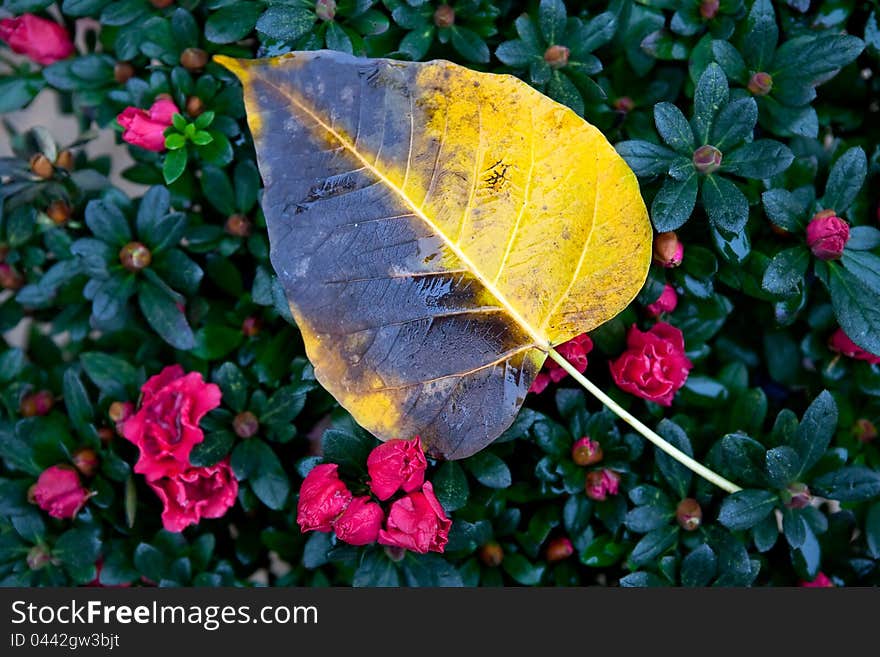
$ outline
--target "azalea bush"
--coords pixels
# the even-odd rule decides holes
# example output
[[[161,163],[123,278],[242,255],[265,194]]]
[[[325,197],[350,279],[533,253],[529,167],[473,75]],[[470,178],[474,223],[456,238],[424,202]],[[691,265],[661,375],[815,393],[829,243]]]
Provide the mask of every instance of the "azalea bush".
[[[0,18],[0,111],[14,113],[45,93],[78,122],[81,138],[62,144],[50,125],[22,125],[21,114],[3,124],[11,155],[0,160],[0,582],[5,585],[200,586],[369,585],[841,586],[880,584],[880,194],[880,6],[875,2],[735,0],[457,1],[3,0]],[[357,424],[318,382],[270,259],[261,181],[239,82],[213,55],[247,59],[322,48],[403,60],[447,59],[478,70],[516,75],[599,128],[635,172],[655,230],[652,268],[640,293],[621,314],[557,350],[626,411],[732,486],[724,490],[649,443],[551,359],[538,374],[514,423],[489,447],[463,460],[434,459],[415,434],[381,443]],[[131,158],[120,168],[118,152],[90,157],[82,147],[99,132],[112,132]]]

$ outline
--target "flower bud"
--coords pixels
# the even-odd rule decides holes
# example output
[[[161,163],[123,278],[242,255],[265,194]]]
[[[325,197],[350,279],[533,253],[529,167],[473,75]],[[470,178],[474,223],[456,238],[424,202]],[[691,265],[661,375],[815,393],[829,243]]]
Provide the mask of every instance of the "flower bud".
[[[174,0],[149,0],[153,7],[160,9],[166,8],[173,4]]]
[[[250,438],[257,434],[259,427],[259,422],[256,416],[251,411],[245,411],[236,415],[233,421],[233,427],[235,434],[241,438]]]
[[[710,174],[719,169],[722,161],[722,153],[716,147],[707,144],[697,148],[693,154],[693,163],[698,172],[702,174]]]
[[[250,235],[251,231],[251,222],[245,215],[239,214],[233,214],[227,218],[225,225],[226,232],[233,236],[242,237],[246,237]]]
[[[27,417],[45,416],[50,412],[54,405],[54,399],[52,393],[47,390],[41,390],[34,393],[24,396],[20,403],[20,412],[22,416]]]
[[[852,429],[852,433],[857,440],[863,443],[869,443],[876,439],[878,435],[877,429],[873,422],[865,418],[859,418],[856,422]]]
[[[674,288],[670,285],[666,284],[661,294],[656,301],[646,306],[646,311],[653,317],[659,317],[661,314],[673,312],[677,306],[678,300],[678,296]]]
[[[51,203],[46,210],[47,216],[57,225],[63,225],[70,217],[72,213],[72,208],[64,200],[56,200]]]
[[[114,80],[119,84],[124,84],[135,75],[135,71],[134,67],[131,63],[124,61],[119,61],[114,66]]]
[[[185,49],[181,54],[180,59],[180,64],[189,71],[194,72],[199,71],[205,67],[209,59],[208,53],[202,49],[190,47]]]
[[[73,464],[82,475],[88,477],[92,477],[97,471],[100,464],[100,460],[94,449],[86,447],[79,449],[73,453],[72,458]]]
[[[547,561],[552,563],[564,560],[571,556],[574,552],[574,548],[572,543],[568,537],[557,537],[548,544],[545,555]]]
[[[706,20],[712,20],[717,14],[720,7],[720,0],[702,0],[699,4],[699,12],[701,17]]]
[[[544,61],[553,69],[559,69],[564,67],[569,63],[570,52],[569,48],[559,45],[550,45],[544,53]]]
[[[614,495],[618,494],[619,490],[620,475],[612,470],[606,469],[588,472],[585,483],[585,492],[588,498],[595,501],[604,501],[608,495]]]
[[[685,498],[677,505],[676,512],[676,518],[680,527],[686,531],[694,531],[700,527],[702,518],[702,510],[698,502],[692,498]]]
[[[109,418],[115,423],[123,422],[131,416],[134,412],[134,406],[131,402],[115,401],[109,406],[108,413]]]
[[[337,9],[337,3],[333,0],[317,0],[315,4],[315,13],[318,19],[325,21],[331,21],[334,19]]]
[[[143,270],[151,264],[152,259],[152,255],[150,251],[146,246],[139,242],[131,242],[122,247],[119,253],[119,259],[124,268],[132,272],[137,272]]]
[[[251,337],[258,335],[262,327],[262,321],[259,317],[249,316],[243,320],[241,330],[244,336]]]
[[[19,290],[24,284],[24,277],[14,268],[3,261],[0,265],[0,287],[7,290]]]
[[[603,459],[603,452],[600,444],[588,437],[582,437],[573,444],[571,454],[573,462],[580,466],[585,466],[592,465],[599,462]]]
[[[73,153],[68,148],[58,153],[55,162],[55,166],[66,170],[67,171],[72,171],[75,166],[75,159]]]
[[[614,109],[620,112],[624,113],[628,113],[632,111],[635,107],[635,103],[631,97],[627,96],[623,96],[616,99],[613,104]]]
[[[806,484],[799,482],[795,482],[787,486],[785,498],[789,498],[785,502],[785,507],[792,509],[800,509],[809,505],[812,498],[809,489]]]
[[[653,246],[653,256],[655,263],[667,268],[671,268],[679,266],[683,259],[684,248],[674,231],[670,231],[658,234],[655,238]]]
[[[201,98],[197,96],[190,96],[186,98],[185,109],[188,115],[194,118],[200,116],[205,110],[205,105]]]
[[[108,427],[101,427],[97,429],[97,433],[102,443],[108,443],[114,439],[115,435],[114,431]]]
[[[455,12],[453,8],[447,4],[443,4],[437,8],[433,15],[433,21],[436,27],[441,28],[449,28],[455,23]]]
[[[48,179],[52,177],[54,172],[53,166],[49,159],[42,153],[37,153],[30,158],[30,167],[32,172],[39,177],[43,179]]]
[[[756,72],[751,77],[747,85],[747,88],[750,93],[755,96],[765,96],[771,92],[773,85],[773,78],[769,73],[763,72]]]
[[[824,210],[815,214],[806,228],[806,238],[808,246],[816,257],[822,260],[834,260],[840,258],[849,239],[850,233],[849,224],[835,214],[834,210]]]
[[[504,556],[503,548],[496,541],[492,541],[481,546],[478,551],[478,555],[483,564],[489,567],[497,567],[502,563]]]
[[[26,558],[26,562],[29,569],[33,571],[40,570],[51,562],[51,555],[46,549],[46,548],[40,545],[34,545],[28,552]]]

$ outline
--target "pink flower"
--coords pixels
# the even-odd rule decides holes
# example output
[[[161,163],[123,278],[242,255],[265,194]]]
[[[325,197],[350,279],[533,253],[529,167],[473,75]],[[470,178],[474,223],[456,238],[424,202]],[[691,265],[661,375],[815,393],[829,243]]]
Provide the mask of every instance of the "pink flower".
[[[802,581],[798,586],[812,588],[825,588],[834,587],[833,583],[823,572],[819,572],[813,581]]]
[[[866,361],[871,364],[880,364],[880,356],[875,355],[861,348],[853,342],[844,332],[840,327],[831,336],[828,343],[829,349],[854,359]]]
[[[74,46],[65,28],[57,23],[31,14],[25,14],[19,17],[0,19],[0,39],[8,44],[12,51],[26,56],[35,62],[45,66],[70,56],[74,51]]]
[[[573,444],[571,452],[572,459],[576,465],[587,466],[600,462],[603,458],[603,451],[601,446],[597,441],[593,440],[589,437],[582,437]]]
[[[383,545],[399,547],[420,553],[432,551],[442,553],[445,548],[451,523],[434,494],[431,482],[425,482],[421,492],[412,492],[393,503],[389,512],[385,527],[379,531],[378,542]]]
[[[590,337],[584,333],[560,345],[557,350],[577,371],[582,373],[586,370],[588,363],[587,354],[593,349],[593,343]],[[544,391],[551,382],[557,383],[567,376],[567,372],[555,361],[548,358],[545,362],[543,370],[537,375],[530,388],[529,392],[539,394]]]
[[[595,501],[602,501],[606,499],[608,495],[618,495],[619,489],[620,475],[613,471],[606,469],[596,471],[592,471],[587,474],[585,485],[585,490],[587,497]]]
[[[404,492],[411,492],[421,487],[427,466],[427,462],[418,436],[411,440],[390,440],[374,448],[368,456],[367,467],[370,478],[369,485],[372,492],[381,500],[387,500],[401,488]]]
[[[165,529],[171,532],[180,532],[188,526],[196,524],[203,518],[220,518],[234,504],[238,493],[238,484],[232,472],[227,459],[212,466],[204,467],[192,467],[171,477],[167,477],[147,482],[163,502],[162,522]]]
[[[56,465],[48,468],[41,473],[32,491],[33,498],[40,508],[48,513],[52,517],[61,519],[74,517],[85,504],[90,495],[88,491],[81,484],[79,476],[72,467],[61,465]]]
[[[122,137],[124,141],[151,151],[160,152],[165,151],[165,139],[164,132],[172,123],[172,116],[180,111],[171,100],[163,98],[155,101],[148,111],[130,106],[117,116],[117,121],[124,129]]]
[[[335,520],[333,527],[336,534],[339,539],[352,545],[367,545],[376,541],[384,519],[384,513],[381,507],[368,496],[361,496],[353,499],[342,514]]]
[[[135,472],[145,475],[148,481],[176,475],[190,467],[189,458],[192,448],[205,439],[199,424],[202,417],[220,404],[221,392],[217,385],[204,382],[200,372],[185,373],[180,365],[173,365],[165,368],[157,375],[150,378],[141,388],[142,396],[140,410],[120,424],[124,437],[138,446],[141,455],[134,468]]]
[[[850,228],[847,222],[834,214],[833,210],[826,210],[816,214],[807,226],[806,231],[807,244],[816,257],[823,260],[839,259],[849,238]]]
[[[670,406],[675,393],[683,386],[692,367],[692,363],[685,354],[683,335],[679,329],[663,322],[657,322],[648,332],[642,332],[633,324],[627,336],[627,350],[615,361],[610,366],[615,383],[624,391],[665,406]]]
[[[656,317],[664,313],[670,313],[674,311],[677,306],[678,300],[678,296],[674,288],[670,285],[666,284],[661,294],[656,301],[646,306],[646,310],[651,316]]]
[[[322,464],[314,467],[305,478],[301,486],[297,510],[297,521],[302,532],[313,531],[330,531],[334,522],[345,510],[352,501],[352,494],[338,476],[338,464]]]

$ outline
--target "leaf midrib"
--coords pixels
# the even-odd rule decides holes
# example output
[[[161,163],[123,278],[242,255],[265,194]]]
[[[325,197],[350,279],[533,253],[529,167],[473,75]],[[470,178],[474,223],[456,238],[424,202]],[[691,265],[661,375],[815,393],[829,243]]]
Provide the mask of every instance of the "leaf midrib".
[[[413,213],[425,222],[433,233],[441,237],[450,249],[468,269],[505,309],[516,322],[534,340],[535,346],[547,352],[551,347],[550,342],[524,318],[492,281],[487,278],[460,247],[451,240],[404,191],[397,186],[379,169],[365,158],[346,137],[337,131],[318,114],[286,89],[262,77],[263,82],[275,88],[294,105],[303,112],[355,157],[361,164],[397,195],[412,209]]]

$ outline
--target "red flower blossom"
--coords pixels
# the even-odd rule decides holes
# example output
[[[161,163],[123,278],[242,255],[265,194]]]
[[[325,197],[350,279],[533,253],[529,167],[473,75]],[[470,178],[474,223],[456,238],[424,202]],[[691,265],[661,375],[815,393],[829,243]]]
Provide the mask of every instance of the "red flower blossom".
[[[384,513],[381,507],[367,496],[353,498],[342,515],[337,518],[333,524],[334,531],[339,539],[352,545],[367,545],[376,541],[384,519]]]
[[[145,475],[148,480],[174,476],[190,467],[189,458],[192,448],[205,439],[198,423],[205,414],[220,405],[221,391],[217,385],[204,382],[200,372],[185,373],[179,364],[165,367],[159,374],[152,377],[141,387],[142,399],[140,409],[122,423],[122,435],[140,448],[140,456],[134,468],[135,472]]]
[[[85,504],[90,495],[88,491],[82,486],[76,470],[68,466],[56,465],[48,468],[41,473],[32,491],[33,498],[42,510],[46,511],[50,516],[61,519],[74,517]]]
[[[593,349],[593,343],[590,337],[584,333],[557,347],[557,352],[565,358],[577,371],[582,373],[586,370],[588,363],[587,354]],[[544,391],[551,382],[557,383],[567,376],[567,372],[555,361],[548,358],[545,362],[543,370],[537,375],[530,388],[529,392],[539,394]]]
[[[420,553],[426,553],[430,551],[443,553],[447,542],[451,521],[446,515],[435,495],[430,482],[425,482],[420,492],[412,492],[393,503],[389,512],[385,527],[379,531],[378,542],[383,545],[399,547]]]
[[[297,510],[297,521],[302,532],[313,531],[330,531],[334,522],[339,517],[352,501],[352,494],[338,476],[338,464],[322,464],[314,467],[305,478],[301,486]]]
[[[680,329],[660,321],[647,332],[640,331],[634,324],[627,335],[627,350],[615,361],[610,365],[612,375],[617,385],[624,391],[665,406],[671,405],[674,395],[684,384],[692,367],[692,363],[685,354],[684,341]]]
[[[117,116],[117,121],[124,129],[122,137],[124,141],[151,151],[160,152],[165,151],[165,139],[164,132],[172,123],[172,116],[180,111],[171,100],[163,98],[158,100],[146,111],[142,109],[130,106]]]
[[[41,18],[32,14],[25,14],[19,17],[0,19],[0,39],[8,44],[12,51],[26,56],[33,61],[42,65],[48,65],[70,56],[74,51],[74,46],[65,28],[54,21]]]
[[[809,581],[802,581],[798,586],[812,588],[827,588],[834,587],[833,583],[823,572],[819,572],[813,580]]]
[[[816,257],[823,260],[831,260],[840,258],[850,235],[850,228],[847,222],[834,214],[832,210],[818,212],[807,226],[806,231],[807,244]]]
[[[646,306],[647,312],[653,317],[657,317],[664,313],[670,313],[674,311],[677,306],[678,300],[678,296],[674,288],[670,285],[666,284],[660,296],[652,303]]]
[[[840,327],[831,336],[828,343],[829,349],[854,359],[866,361],[871,364],[880,364],[880,356],[875,355],[861,348],[853,342],[844,332]]]
[[[235,502],[238,491],[238,484],[229,465],[228,459],[211,466],[205,467],[192,467],[171,477],[167,477],[147,482],[164,503],[164,509],[161,516],[164,528],[171,532],[180,532],[188,526],[197,523],[203,518],[220,518]]]
[[[603,470],[592,471],[587,474],[585,485],[585,490],[587,497],[595,501],[602,501],[606,499],[608,495],[618,495],[619,489],[620,475],[612,470],[602,469]]]
[[[418,436],[411,440],[390,440],[374,448],[368,456],[367,467],[370,478],[369,486],[372,492],[381,500],[387,500],[401,488],[404,492],[412,492],[421,487],[423,483],[427,462]]]

